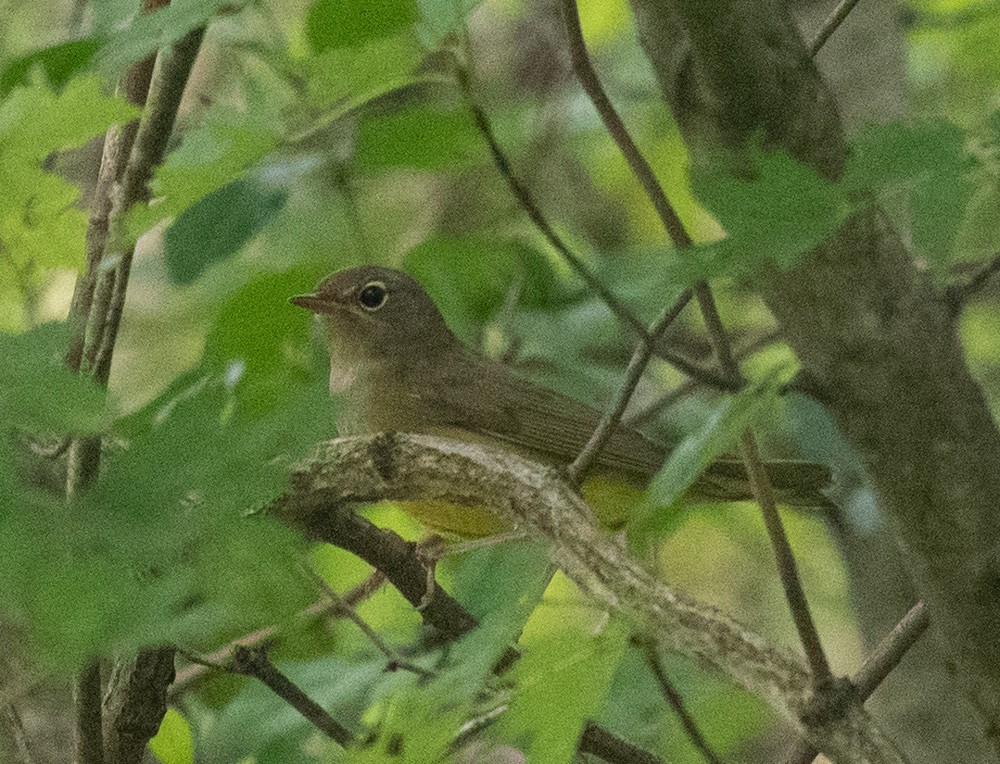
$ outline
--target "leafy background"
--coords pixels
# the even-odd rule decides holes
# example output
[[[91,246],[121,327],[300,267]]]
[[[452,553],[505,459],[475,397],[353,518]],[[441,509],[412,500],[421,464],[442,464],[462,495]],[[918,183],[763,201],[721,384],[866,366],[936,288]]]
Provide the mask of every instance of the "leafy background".
[[[4,642],[15,646],[1,691],[5,702],[20,696],[39,673],[52,678],[27,697],[29,733],[48,728],[69,699],[64,679],[88,656],[169,640],[200,652],[273,622],[287,629],[274,657],[282,668],[345,724],[379,731],[371,748],[338,753],[289,708],[250,681],[219,675],[187,695],[169,715],[152,748],[162,761],[380,761],[395,731],[405,736],[410,761],[437,761],[462,722],[502,696],[510,707],[467,759],[570,761],[582,721],[593,718],[671,761],[699,761],[620,624],[606,622],[558,575],[546,588],[542,552],[530,546],[473,552],[442,561],[439,578],[484,624],[448,651],[423,646],[419,616],[392,590],[382,589],[359,612],[386,639],[438,673],[426,687],[407,674],[385,674],[384,660],[350,623],[304,625],[294,615],[318,595],[294,564],[305,554],[337,591],[366,577],[365,565],[331,548],[308,549],[290,530],[242,514],[280,491],[283,466],[335,431],[336,405],[326,398],[324,352],[306,315],[286,302],[333,269],[369,261],[401,266],[420,278],[465,342],[597,407],[611,401],[634,340],[534,230],[497,173],[441,50],[474,68],[474,90],[517,170],[559,232],[637,314],[649,320],[693,280],[712,278],[738,348],[770,335],[774,323],[746,285],[761,264],[792,265],[854,210],[880,201],[933,278],[949,284],[1000,249],[997,154],[1000,10],[989,1],[911,0],[894,8],[899,50],[898,113],[865,115],[849,124],[853,157],[843,182],[827,184],[782,155],[758,154],[756,179],[740,183],[695,173],[636,42],[625,2],[581,2],[584,29],[603,79],[699,247],[687,254],[668,248],[652,210],[570,73],[553,4],[524,0],[406,0],[225,3],[177,0],[166,10],[141,18],[130,0],[6,2],[0,9],[0,347],[0,425],[18,437],[0,444],[0,524],[7,553],[0,560],[0,620]],[[86,213],[105,127],[136,115],[111,87],[129,63],[212,18],[168,154],[152,181],[154,203],[130,212],[129,229],[141,237],[108,395],[64,371],[60,362],[72,283],[83,264]],[[749,505],[673,508],[641,526],[669,581],[730,611],[781,645],[796,644],[760,519]],[[631,409],[657,437],[684,446],[666,476],[683,476],[732,442],[748,403],[689,386],[675,369],[655,361]],[[790,393],[752,410],[768,454],[824,460],[835,468],[846,522],[862,535],[883,523],[857,463],[819,407]],[[815,513],[784,516],[825,645],[838,674],[856,669],[865,642],[837,539]],[[678,658],[667,667],[707,737],[728,760],[759,760],[783,740],[769,712],[755,700]],[[102,432],[127,449],[110,457],[98,486],[73,513],[47,491],[44,474],[26,483],[18,438]],[[991,402],[999,397],[996,294],[989,291],[966,311],[960,327],[968,356]],[[779,341],[750,353],[744,365],[757,397],[794,373],[794,358]],[[709,347],[692,313],[669,336],[685,354],[708,361]],[[525,657],[510,676],[490,678],[489,667],[517,634]],[[371,516],[414,539],[423,532],[393,507],[378,507]],[[672,499],[678,486],[662,479],[653,498]]]

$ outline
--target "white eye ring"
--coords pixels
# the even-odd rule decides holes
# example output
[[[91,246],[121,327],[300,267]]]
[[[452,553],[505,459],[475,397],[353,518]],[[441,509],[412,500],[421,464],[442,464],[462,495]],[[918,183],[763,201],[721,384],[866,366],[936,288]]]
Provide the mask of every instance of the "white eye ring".
[[[372,312],[381,308],[387,300],[388,294],[385,284],[380,281],[371,281],[364,285],[358,294],[358,302],[364,309]]]

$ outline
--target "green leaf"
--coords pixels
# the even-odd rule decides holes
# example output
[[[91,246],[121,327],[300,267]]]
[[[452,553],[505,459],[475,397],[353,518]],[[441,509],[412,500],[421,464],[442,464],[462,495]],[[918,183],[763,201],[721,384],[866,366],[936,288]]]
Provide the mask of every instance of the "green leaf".
[[[485,146],[468,112],[464,110],[446,111],[424,107],[414,107],[386,116],[368,117],[363,121],[359,132],[355,160],[359,169],[366,172],[380,171],[393,167],[407,167],[429,170],[453,169],[474,164],[483,159]]]
[[[138,13],[133,10],[126,18],[126,24],[108,30],[108,40],[97,56],[97,64],[107,76],[114,77],[129,65],[144,58],[151,53],[174,43],[190,31],[205,24],[225,6],[230,13],[246,4],[245,0],[173,0],[170,4],[150,13]]]
[[[5,359],[0,368],[0,420],[5,437],[11,425],[34,433],[62,433],[85,434],[98,432],[109,424],[106,392],[87,377],[70,372],[64,361],[68,343],[68,332],[61,324],[49,324],[19,335],[0,334],[0,355]]]
[[[643,546],[651,537],[661,534],[671,525],[676,514],[675,508],[698,477],[713,460],[721,455],[737,441],[742,431],[770,412],[777,400],[778,381],[772,376],[758,383],[750,385],[735,395],[725,397],[714,406],[700,428],[682,440],[671,452],[666,462],[650,483],[645,497],[631,516],[628,528],[630,542]]]
[[[56,267],[80,267],[85,248],[86,214],[75,206],[80,190],[58,176],[43,171],[41,164],[49,154],[81,145],[111,125],[131,120],[139,112],[120,98],[103,96],[100,78],[89,75],[71,79],[59,93],[42,86],[14,88],[0,106],[0,256],[32,283],[37,283],[41,270]],[[3,278],[9,278],[10,268],[4,265]]]
[[[266,517],[244,517],[245,511],[261,507],[284,488],[288,463],[333,432],[334,412],[324,384],[289,363],[285,342],[305,343],[309,322],[284,301],[285,287],[270,291],[283,277],[297,286],[300,276],[283,274],[260,281],[238,294],[218,319],[203,366],[176,382],[162,397],[116,424],[98,482],[68,509],[62,500],[36,495],[9,484],[0,485],[0,501],[16,510],[0,514],[0,534],[11,547],[0,561],[0,614],[20,628],[37,659],[57,673],[69,671],[93,654],[174,640],[194,649],[208,648],[235,635],[284,619],[308,603],[311,586],[301,580],[294,563],[302,555],[302,536]],[[78,423],[87,381],[66,375],[60,366],[65,341],[46,341],[41,331],[2,340],[7,357],[15,359],[0,389],[0,411],[5,422],[48,428]],[[268,301],[290,311],[286,321],[269,321]],[[266,293],[248,322],[244,314]],[[243,321],[241,333],[230,321]],[[58,354],[44,352],[50,344]]]
[[[281,190],[270,189],[246,180],[237,180],[210,194],[180,214],[166,231],[164,239],[164,254],[168,275],[176,284],[187,284],[199,277],[206,268],[235,254],[284,206],[288,194]]]
[[[393,35],[411,26],[419,18],[414,0],[371,0],[361,3],[350,0],[314,0],[307,11],[306,20],[306,35],[313,49],[318,53],[347,46],[361,46],[373,41]]]
[[[215,192],[240,179],[278,145],[281,129],[267,110],[254,108],[244,113],[225,108],[210,110],[197,128],[186,133],[180,146],[169,154],[164,164],[157,168],[151,186],[156,200],[151,206],[137,205],[129,215],[129,227],[132,234],[138,236],[160,221],[178,215]]]
[[[461,726],[474,712],[476,701],[484,695],[484,686],[492,676],[492,669],[508,647],[514,643],[544,592],[550,575],[547,552],[542,544],[519,544],[511,546],[474,552],[460,564],[456,577],[461,590],[458,595],[483,617],[478,626],[447,649],[435,674],[430,680],[418,680],[411,676],[389,677],[376,694],[378,698],[366,715],[375,722],[380,735],[368,748],[352,752],[348,760],[354,764],[382,762],[395,750],[402,751],[407,762],[437,762],[447,750]]]
[[[328,108],[332,104],[336,105],[306,128],[295,140],[301,140],[322,130],[353,109],[378,97],[416,82],[425,77],[413,74],[425,54],[411,30],[406,30],[394,36],[373,41],[360,48],[337,48],[328,50],[303,62],[303,73],[311,100],[317,107]]]
[[[466,341],[477,345],[480,328],[502,308],[509,294],[516,293],[518,305],[523,308],[539,308],[564,299],[567,291],[559,284],[551,264],[541,253],[518,242],[481,236],[456,237],[437,235],[426,240],[408,253],[404,261],[403,268],[421,283],[441,309],[453,330]]]
[[[895,123],[867,127],[854,143],[846,178],[848,184],[884,199],[889,194],[902,194],[902,227],[912,230],[916,253],[930,262],[938,273],[947,273],[947,266],[953,262],[954,244],[977,186],[971,175],[978,165],[965,147],[967,137],[960,128],[940,119],[914,125]]]
[[[100,38],[92,37],[64,42],[11,60],[0,75],[0,98],[7,96],[14,87],[30,85],[29,77],[37,67],[44,71],[45,78],[53,89],[57,93],[79,72],[88,66],[103,42]]]
[[[291,742],[298,751],[316,730],[301,714],[260,682],[247,682],[232,702],[228,703],[205,727],[198,739],[199,760],[236,762],[259,755],[262,749]],[[354,664],[339,658],[325,656],[308,662],[280,662],[277,667],[313,700],[329,711],[341,723],[353,729],[358,727],[356,719],[359,708],[363,708],[371,687],[385,675],[385,661],[381,658]]]
[[[295,353],[303,353],[309,344],[313,322],[305,311],[290,304],[287,298],[309,290],[320,274],[309,268],[297,268],[276,274],[265,274],[253,279],[234,292],[220,309],[206,342],[205,358],[213,369],[238,373],[243,405],[251,412],[263,412],[285,400],[289,384],[304,376],[289,362]],[[308,431],[312,433],[315,442],[333,435],[333,411],[329,402],[326,383],[315,385],[315,392],[324,399],[314,404],[317,422]]]
[[[592,625],[586,627],[586,619],[569,618],[564,604],[560,616],[551,620],[543,634],[522,640],[522,656],[511,673],[515,684],[511,704],[500,722],[500,735],[524,751],[528,760],[557,764],[572,762],[584,723],[600,710],[627,644],[628,630],[618,620],[612,620],[595,635]]]
[[[726,171],[704,170],[692,177],[692,185],[698,197],[712,212],[727,232],[727,239],[681,253],[672,268],[684,284],[729,275],[746,278],[769,261],[787,270],[829,236],[857,209],[857,204],[850,202],[844,189],[820,176],[782,151],[766,153],[751,149],[750,156],[752,179],[736,177]]]
[[[149,741],[149,748],[162,764],[194,764],[194,744],[191,729],[184,717],[173,707],[167,709],[166,713],[155,736]]]
[[[449,34],[460,32],[468,15],[481,4],[483,0],[417,0],[420,16],[418,31],[423,44],[430,50],[434,50],[438,48]]]

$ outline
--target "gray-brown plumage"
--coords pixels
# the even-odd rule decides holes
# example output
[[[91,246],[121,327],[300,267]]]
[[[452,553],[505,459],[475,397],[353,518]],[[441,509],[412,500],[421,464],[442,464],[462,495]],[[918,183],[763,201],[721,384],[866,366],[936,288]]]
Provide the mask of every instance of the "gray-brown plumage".
[[[326,322],[331,352],[330,391],[344,398],[339,428],[342,435],[387,431],[408,431],[489,442],[551,464],[568,464],[580,452],[601,418],[601,412],[569,397],[522,378],[502,364],[467,349],[448,328],[438,308],[414,278],[393,269],[367,265],[338,272],[320,283],[313,294],[293,298],[294,303],[320,314]],[[644,486],[663,464],[667,455],[665,449],[638,431],[620,424],[594,462],[594,471],[622,478],[633,485]],[[780,501],[793,505],[820,506],[828,502],[819,490],[830,482],[826,468],[802,461],[769,462],[769,473]],[[745,471],[739,459],[723,458],[710,465],[692,488],[692,498],[735,500],[752,498]]]

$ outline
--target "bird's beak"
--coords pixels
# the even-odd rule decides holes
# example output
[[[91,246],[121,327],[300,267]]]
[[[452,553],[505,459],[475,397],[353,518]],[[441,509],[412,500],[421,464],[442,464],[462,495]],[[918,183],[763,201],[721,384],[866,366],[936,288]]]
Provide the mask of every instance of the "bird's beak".
[[[332,313],[340,308],[338,303],[327,297],[316,294],[307,294],[290,297],[289,301],[296,306],[309,310],[315,313]]]

